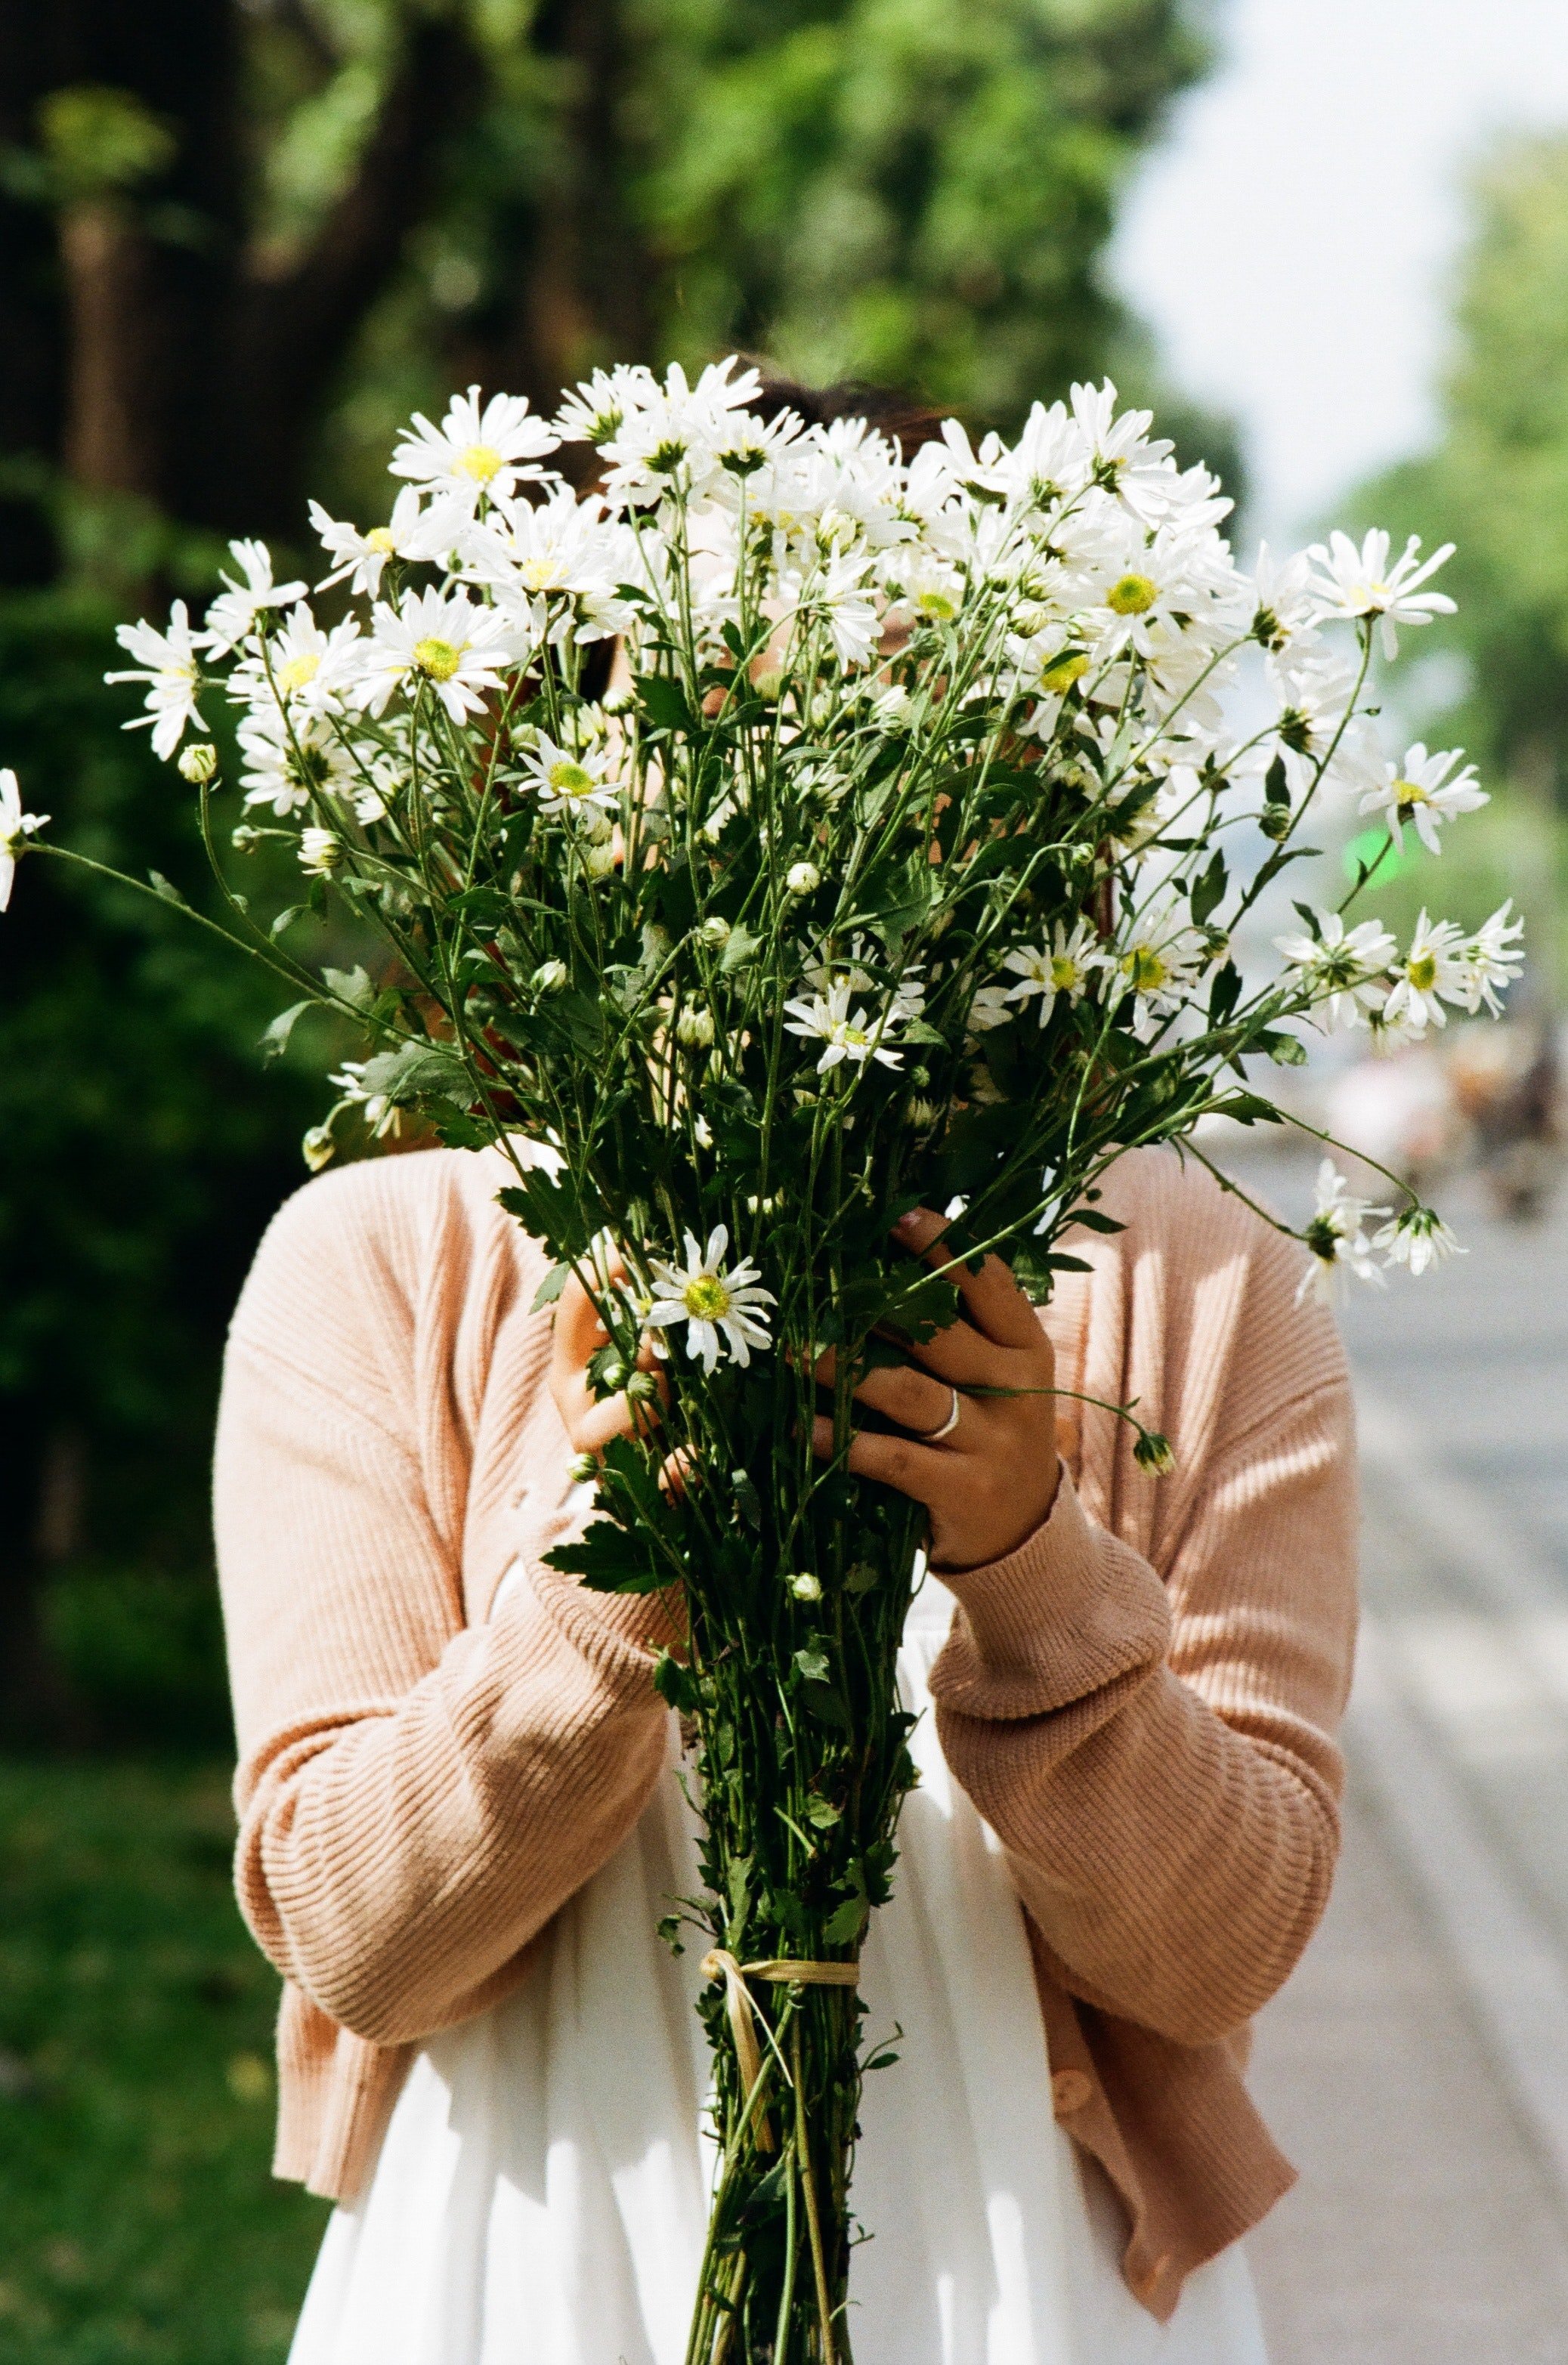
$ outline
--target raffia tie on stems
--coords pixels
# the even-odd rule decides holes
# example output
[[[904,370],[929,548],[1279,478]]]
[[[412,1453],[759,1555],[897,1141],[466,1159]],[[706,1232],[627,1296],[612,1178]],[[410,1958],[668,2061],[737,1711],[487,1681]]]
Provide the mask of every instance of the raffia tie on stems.
[[[761,1960],[742,1965],[728,1950],[714,1948],[704,1956],[699,1968],[710,1982],[722,1977],[727,1984],[726,2006],[740,2071],[743,2094],[751,2098],[755,2139],[759,2150],[771,2151],[777,2146],[770,2124],[759,2107],[762,2057],[756,2032],[756,2010],[745,1981],[755,1978],[772,1984],[853,1988],[858,1984],[858,1962],[782,1959]]]

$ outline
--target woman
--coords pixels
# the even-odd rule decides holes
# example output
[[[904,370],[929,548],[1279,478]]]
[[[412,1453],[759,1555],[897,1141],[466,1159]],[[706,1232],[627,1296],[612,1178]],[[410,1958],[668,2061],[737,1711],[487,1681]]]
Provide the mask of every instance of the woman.
[[[865,1957],[873,2028],[904,2027],[902,2061],[868,2081],[855,2203],[870,2235],[853,2278],[859,2365],[1257,2365],[1263,2348],[1237,2241],[1291,2181],[1241,2084],[1249,2019],[1286,1978],[1323,1909],[1336,1850],[1339,1764],[1329,1735],[1348,1686],[1352,1638],[1353,1497],[1347,1379],[1328,1317],[1295,1302],[1300,1253],[1170,1152],[1140,1152],[1114,1169],[1104,1205],[1127,1228],[1077,1243],[1086,1263],[1036,1318],[995,1260],[965,1284],[965,1316],[909,1373],[868,1381],[888,1432],[860,1438],[857,1463],[931,1505],[933,1566],[905,1652],[924,1780],[905,1810],[899,1893],[874,1921]],[[297,2365],[662,2365],[679,2358],[701,2232],[705,2165],[693,1962],[657,1950],[654,1922],[694,1880],[670,1721],[649,1680],[650,1651],[676,1630],[672,1604],[587,1594],[540,1559],[572,1517],[570,1458],[627,1411],[591,1404],[583,1371],[595,1327],[580,1297],[530,1313],[546,1260],[494,1204],[500,1155],[430,1151],[359,1165],[310,1182],[275,1218],[241,1300],[230,1347],[217,1459],[218,1529],[241,1748],[239,1888],[250,1925],[284,1976],[277,2171],[341,2199],[296,2343]],[[1114,1417],[1043,1392],[1059,1386],[1126,1400],[1172,1438],[1175,1474],[1147,1477]]]

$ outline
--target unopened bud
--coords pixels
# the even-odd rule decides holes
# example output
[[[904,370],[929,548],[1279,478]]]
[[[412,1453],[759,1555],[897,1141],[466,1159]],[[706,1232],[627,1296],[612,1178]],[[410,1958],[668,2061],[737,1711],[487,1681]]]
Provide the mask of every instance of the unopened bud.
[[[722,949],[729,941],[732,932],[730,923],[720,915],[714,915],[703,920],[698,931],[699,940],[710,948]]]
[[[786,874],[786,885],[791,894],[802,897],[812,893],[821,885],[821,873],[812,862],[802,860],[792,865]]]
[[[817,1576],[810,1571],[797,1571],[785,1578],[786,1587],[796,1600],[810,1603],[822,1599],[823,1588]]]
[[[315,826],[306,826],[301,833],[298,857],[301,867],[309,873],[327,877],[341,868],[345,856],[342,842],[333,831]]]
[[[586,1484],[597,1480],[599,1466],[597,1456],[590,1452],[585,1452],[575,1456],[569,1463],[569,1474],[576,1484]]]
[[[542,962],[532,973],[531,983],[533,990],[541,993],[553,993],[562,989],[567,981],[568,972],[566,963],[557,958]]]
[[[177,760],[177,768],[182,777],[193,785],[205,786],[212,780],[218,771],[218,754],[215,746],[210,742],[193,742],[182,750]]]
[[[687,1007],[680,1012],[676,1024],[677,1041],[688,1048],[708,1048],[714,1039],[714,1022],[711,1011],[699,1007]]]
[[[330,1129],[324,1126],[316,1126],[308,1129],[302,1139],[301,1149],[304,1160],[312,1173],[320,1171],[332,1159],[335,1146]]]

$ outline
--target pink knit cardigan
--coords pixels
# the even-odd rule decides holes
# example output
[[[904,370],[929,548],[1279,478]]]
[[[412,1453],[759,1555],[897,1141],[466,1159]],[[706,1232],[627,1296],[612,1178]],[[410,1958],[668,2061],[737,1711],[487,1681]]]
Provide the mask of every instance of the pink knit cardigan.
[[[240,1750],[238,1891],[250,1928],[283,1976],[277,2173],[343,2197],[365,2179],[414,2046],[515,1990],[541,1932],[630,1833],[662,1767],[666,1711],[650,1684],[648,1647],[669,1631],[658,1600],[595,1597],[540,1563],[559,1527],[569,1450],[545,1385],[550,1318],[529,1311],[545,1260],[494,1203],[500,1155],[429,1151],[361,1164],[308,1183],[273,1222],[241,1301],[229,1349],[217,1450],[216,1522]],[[1325,1906],[1336,1855],[1341,1767],[1331,1736],[1348,1689],[1353,1644],[1355,1519],[1350,1409],[1344,1363],[1327,1315],[1295,1303],[1302,1252],[1169,1151],[1124,1159],[1103,1203],[1128,1228],[1075,1243],[1092,1272],[1063,1278],[1047,1316],[1063,1385],[1137,1407],[1175,1445],[1174,1475],[1139,1472],[1124,1423],[1063,1401],[1063,1478],[1047,1524],[1006,1559],[952,1580],[962,1607],[932,1677],[939,1737],[954,1772],[1005,1845],[1031,1939],[1059,2119],[1106,2169],[1126,2204],[1126,2281],[1152,2314],[1169,2315],[1186,2273],[1252,2225],[1293,2180],[1242,2084],[1249,2020],[1291,1972]],[[527,1578],[487,1622],[499,1578],[520,1557]]]

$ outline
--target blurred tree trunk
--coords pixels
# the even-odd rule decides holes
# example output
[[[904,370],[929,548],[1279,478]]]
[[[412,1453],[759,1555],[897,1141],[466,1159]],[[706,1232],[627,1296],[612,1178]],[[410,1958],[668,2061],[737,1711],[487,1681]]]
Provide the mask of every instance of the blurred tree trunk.
[[[476,84],[476,67],[462,34],[447,22],[421,18],[411,29],[353,176],[306,251],[279,264],[247,235],[242,10],[235,0],[61,0],[45,30],[28,0],[0,0],[0,135],[13,150],[38,151],[39,104],[55,92],[95,91],[122,95],[171,136],[169,164],[133,189],[80,187],[59,196],[53,236],[42,206],[9,198],[0,214],[0,443],[62,459],[73,480],[91,490],[141,496],[177,520],[222,531],[299,534],[305,502],[304,473],[314,429],[364,319],[398,265],[407,234],[429,205],[436,164]],[[26,566],[7,564],[0,539],[0,568],[15,581]]]

